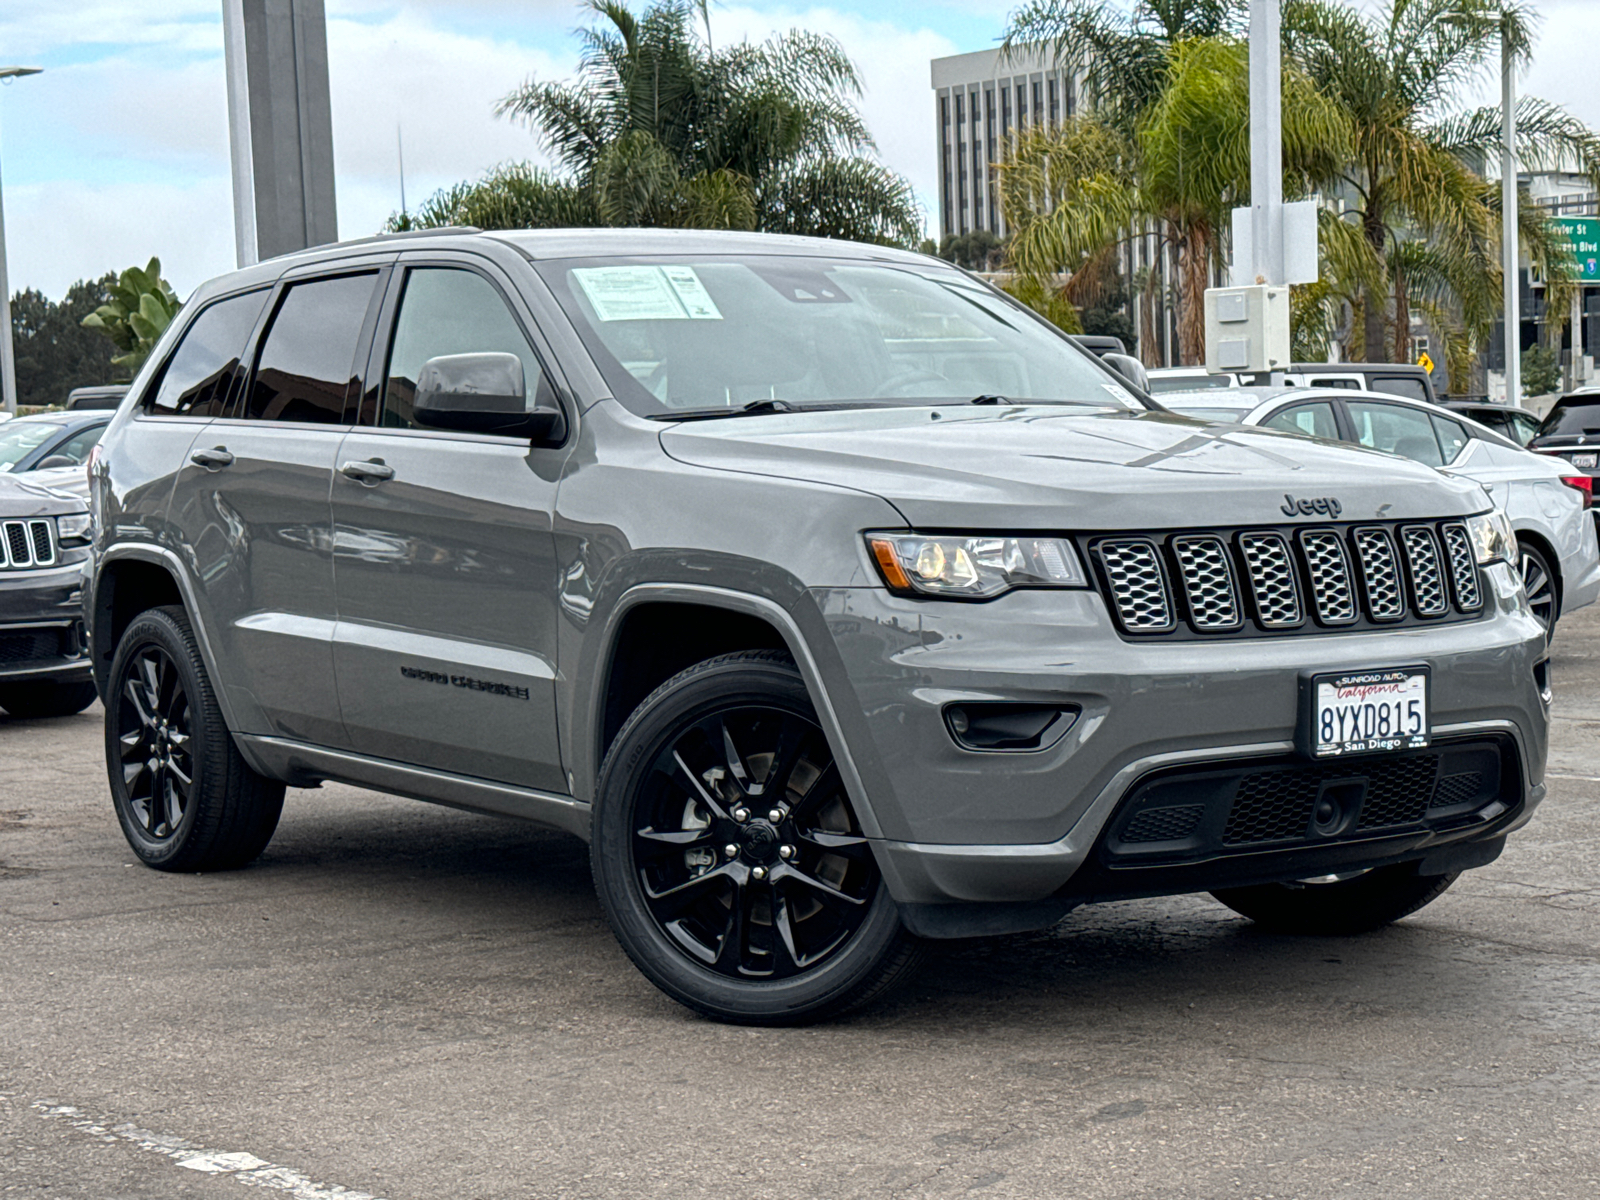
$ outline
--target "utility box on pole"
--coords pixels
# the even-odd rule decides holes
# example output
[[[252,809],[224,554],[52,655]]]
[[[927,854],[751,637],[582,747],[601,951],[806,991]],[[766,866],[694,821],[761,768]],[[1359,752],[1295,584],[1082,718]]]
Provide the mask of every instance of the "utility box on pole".
[[[295,250],[338,241],[324,0],[222,0],[238,263],[242,266]]]
[[[1291,345],[1289,286],[1253,285],[1244,287],[1209,289],[1205,292],[1205,322],[1206,370],[1212,373],[1230,372],[1263,373],[1287,370],[1290,361]]]

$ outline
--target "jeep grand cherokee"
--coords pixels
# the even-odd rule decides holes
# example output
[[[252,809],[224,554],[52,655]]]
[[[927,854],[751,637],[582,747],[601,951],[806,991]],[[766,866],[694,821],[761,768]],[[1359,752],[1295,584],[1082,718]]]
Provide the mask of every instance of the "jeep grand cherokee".
[[[1548,698],[1544,642],[1509,558],[1515,543],[1478,485],[1367,451],[1257,430],[1218,429],[1163,412],[1029,311],[951,266],[894,249],[770,236],[690,232],[458,230],[321,248],[245,269],[202,286],[154,352],[108,431],[92,482],[100,532],[87,609],[104,696],[110,791],[127,840],[151,867],[192,871],[243,865],[267,846],[288,786],[332,780],[539,822],[588,838],[600,903],[625,951],[669,995],[719,1019],[759,1023],[812,1019],[863,1004],[909,972],[924,939],[1043,928],[1084,902],[1205,890],[1259,923],[1306,932],[1357,932],[1407,915],[1497,853],[1542,797]]]

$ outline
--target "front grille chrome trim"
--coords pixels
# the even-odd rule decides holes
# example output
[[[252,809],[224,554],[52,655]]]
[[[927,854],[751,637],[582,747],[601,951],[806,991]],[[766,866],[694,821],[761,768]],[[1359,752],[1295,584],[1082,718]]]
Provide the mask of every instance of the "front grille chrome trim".
[[[1466,525],[1452,522],[1442,528],[1449,561],[1452,587],[1457,607],[1467,612],[1479,611],[1483,605],[1483,594],[1469,534]]]
[[[39,568],[56,565],[58,559],[53,522],[48,518],[6,520],[0,523],[0,569],[15,570]]]
[[[1350,563],[1344,540],[1337,531],[1329,529],[1307,529],[1300,532],[1300,545],[1309,572],[1310,590],[1316,609],[1316,618],[1323,625],[1335,626],[1353,624],[1360,615]]]
[[[1286,629],[1300,626],[1305,620],[1295,565],[1288,542],[1280,534],[1269,532],[1242,533],[1237,540],[1246,565],[1251,594],[1259,623],[1266,629]]]
[[[1173,603],[1160,548],[1149,538],[1105,538],[1095,544],[1095,554],[1105,575],[1114,609],[1120,624],[1127,632],[1144,634],[1168,632],[1176,628]]]
[[[1407,615],[1400,574],[1399,557],[1389,532],[1385,527],[1357,527],[1353,533],[1366,598],[1367,616],[1378,623],[1398,621]]]
[[[1244,615],[1228,545],[1219,537],[1207,534],[1177,536],[1171,540],[1191,624],[1198,630],[1208,632],[1225,632],[1238,630],[1244,626]]]
[[[1413,606],[1420,617],[1437,617],[1446,614],[1450,606],[1444,567],[1435,533],[1431,527],[1423,525],[1406,525],[1399,530],[1404,548]]]

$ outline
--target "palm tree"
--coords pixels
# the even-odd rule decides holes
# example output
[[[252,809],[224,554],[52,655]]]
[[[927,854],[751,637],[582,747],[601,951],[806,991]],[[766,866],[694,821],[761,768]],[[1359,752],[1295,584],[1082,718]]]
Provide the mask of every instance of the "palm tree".
[[[1230,208],[1247,200],[1250,179],[1248,48],[1235,38],[1187,38],[1163,47],[1166,65],[1157,99],[1143,105],[1129,133],[1115,111],[1108,117],[1099,107],[1057,126],[1034,126],[1019,135],[999,168],[1003,209],[1011,231],[1010,260],[1021,277],[1018,294],[1048,299],[1047,277],[1065,273],[1092,280],[1124,240],[1153,224],[1179,254],[1179,353],[1186,363],[1204,357],[1203,295],[1211,280],[1218,238]],[[1349,150],[1349,128],[1338,111],[1316,92],[1305,75],[1290,68],[1284,72],[1284,163],[1292,192],[1304,192],[1331,178]],[[1065,298],[1077,300],[1070,280]]]
[[[581,34],[584,48],[578,78],[572,83],[530,81],[503,99],[497,112],[528,124],[559,163],[555,173],[517,164],[500,167],[475,184],[459,185],[432,198],[412,224],[472,223],[482,226],[633,225],[749,229],[908,244],[921,234],[921,216],[908,183],[872,158],[873,142],[856,106],[861,87],[856,67],[833,38],[796,30],[758,44],[712,45],[706,0],[656,0],[638,17],[620,0],[584,0],[601,21]]]
[[[1340,178],[1355,202],[1350,209],[1380,270],[1352,289],[1360,324],[1359,352],[1369,361],[1410,358],[1409,310],[1415,303],[1444,320],[1457,308],[1469,338],[1482,335],[1497,308],[1499,199],[1473,167],[1502,149],[1498,108],[1451,114],[1456,91],[1468,78],[1497,61],[1504,32],[1515,52],[1525,57],[1530,40],[1529,16],[1514,0],[1388,0],[1370,16],[1336,0],[1291,0],[1284,12],[1285,49],[1343,114],[1353,129],[1354,151]],[[1574,163],[1600,185],[1600,137],[1555,105],[1526,97],[1519,105],[1519,154],[1523,163],[1536,169]],[[1566,283],[1541,220],[1532,212],[1520,225],[1532,256],[1560,286]]]

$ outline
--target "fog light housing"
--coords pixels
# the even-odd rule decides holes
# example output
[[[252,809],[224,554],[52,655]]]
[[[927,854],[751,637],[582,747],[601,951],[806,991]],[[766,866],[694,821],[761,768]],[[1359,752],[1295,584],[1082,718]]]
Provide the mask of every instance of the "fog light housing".
[[[997,751],[1028,752],[1046,749],[1058,742],[1074,724],[1080,711],[1076,706],[975,702],[951,704],[945,707],[943,715],[950,736],[962,749],[989,752]]]

